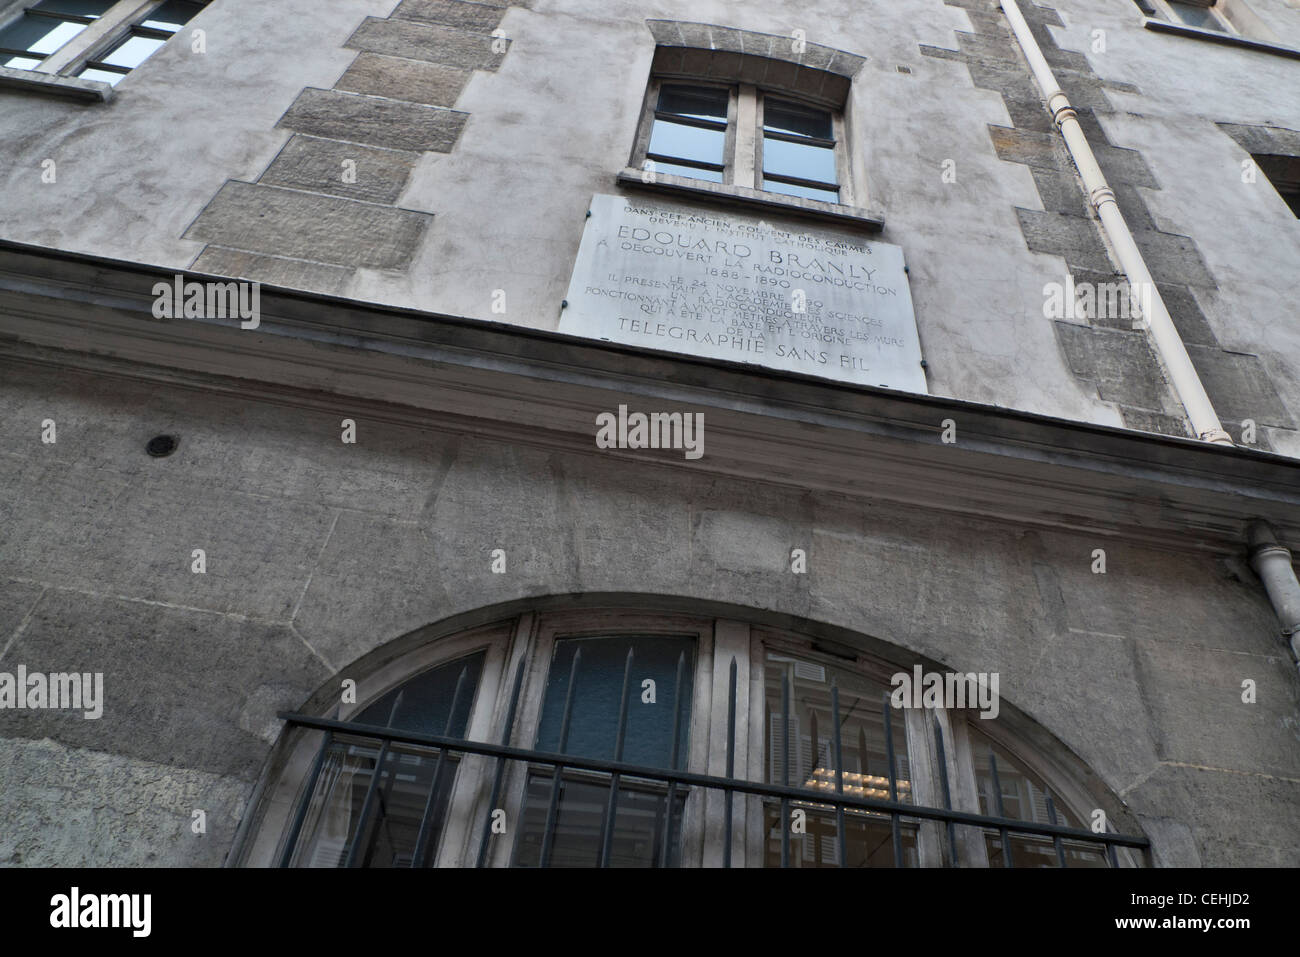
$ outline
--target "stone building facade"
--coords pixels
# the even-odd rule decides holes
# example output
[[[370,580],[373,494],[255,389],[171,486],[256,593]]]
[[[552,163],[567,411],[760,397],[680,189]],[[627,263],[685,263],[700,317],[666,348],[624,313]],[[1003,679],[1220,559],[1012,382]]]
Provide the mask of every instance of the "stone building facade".
[[[368,723],[427,697],[427,715],[404,728],[545,752],[580,746],[553,736],[573,647],[632,650],[681,724],[634,717],[632,740],[673,746],[668,768],[774,786],[830,774],[861,795],[1041,824],[1048,820],[1135,837],[1109,864],[1293,866],[1300,862],[1300,704],[1288,546],[1300,547],[1300,221],[1300,9],[1294,0],[1017,0],[1031,38],[1065,95],[1225,436],[1209,440],[1149,323],[1099,307],[1051,312],[1051,288],[1128,290],[1121,244],[1108,228],[998,0],[855,2],[329,0],[73,3],[0,1],[0,344],[0,673],[103,675],[102,714],[0,703],[0,862],[14,864],[545,863],[545,771],[518,759],[493,789],[494,754],[462,752],[445,770],[413,741],[395,742],[435,811],[398,821],[393,773],[366,772],[392,758],[284,715]],[[992,825],[852,810],[853,839],[839,824],[783,837],[776,793],[738,796],[730,844],[719,829],[724,797],[706,786],[630,789],[616,827],[592,817],[579,785],[603,799],[609,780],[590,768],[561,801],[556,863],[579,862],[611,830],[619,861],[693,864],[892,863],[863,848],[889,830],[905,864],[996,865],[1007,851]],[[913,670],[998,676],[998,717],[949,706],[843,719],[862,754],[830,760],[829,687],[856,704]],[[702,449],[603,447],[597,423],[621,409],[702,418]],[[590,760],[614,757],[609,680],[577,701],[575,732]],[[693,228],[715,257],[669,267],[633,245],[643,215],[650,248],[672,249]],[[234,282],[253,311],[186,308],[186,290]],[[20,57],[21,27],[60,15],[70,41]],[[1012,844],[1019,864],[1056,859],[1045,831]],[[734,285],[681,314],[681,280]],[[786,146],[831,163],[819,176],[778,168]],[[893,284],[888,308],[847,280],[855,268]],[[682,641],[686,685],[649,661]],[[1067,841],[1070,863],[1107,864],[1106,855]],[[448,692],[446,665],[464,662],[470,691]],[[150,46],[147,58],[119,53],[126,33]],[[775,351],[774,314],[798,346]],[[590,305],[608,261],[607,309]],[[719,160],[681,152],[708,139]],[[375,837],[389,818],[411,834]]]

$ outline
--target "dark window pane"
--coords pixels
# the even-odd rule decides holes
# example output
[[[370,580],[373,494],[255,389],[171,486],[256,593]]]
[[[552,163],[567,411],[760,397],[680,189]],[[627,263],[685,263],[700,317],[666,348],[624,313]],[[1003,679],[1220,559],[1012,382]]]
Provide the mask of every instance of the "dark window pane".
[[[313,793],[308,797],[308,809],[290,867],[344,867],[355,844],[355,866],[382,868],[411,866],[424,813],[437,767],[437,749],[395,745],[388,750],[363,829],[358,833],[365,799],[375,773],[381,746],[378,740],[343,735],[332,742]],[[459,756],[449,755],[439,776],[423,866],[432,861],[449,802]]]
[[[27,51],[47,55],[56,51],[86,28],[85,24],[56,20],[51,18],[25,15],[0,32],[0,47]]]
[[[764,98],[764,129],[795,135],[830,139],[834,138],[831,112],[811,108],[770,98]]]
[[[366,867],[410,867],[415,855],[419,831],[437,772],[437,785],[421,867],[433,861],[449,803],[460,755],[448,753],[438,774],[439,749],[406,745],[391,745],[382,768],[376,769],[382,744],[378,739],[350,735],[336,737],[328,750],[315,791],[307,797],[307,815],[290,866],[305,867],[343,867],[354,844],[356,865]],[[354,723],[384,726],[399,730],[464,737],[485,654],[481,651],[425,671],[375,701],[350,719]],[[366,795],[377,770],[379,777],[363,830],[359,827]],[[462,671],[466,674],[457,708],[448,726],[454,692]]]
[[[763,144],[763,170],[765,174],[793,177],[830,184],[837,183],[835,156],[833,149],[804,143],[797,143],[765,137]]]
[[[108,10],[116,0],[38,0],[31,8],[49,12],[94,18],[98,17]]]
[[[698,179],[716,183],[722,183],[723,179],[722,171],[710,170],[678,165],[659,160],[651,160],[654,164],[653,170],[657,173],[670,174]]]
[[[620,636],[560,640],[556,642],[538,734],[537,750],[559,751],[559,736],[573,655],[580,646],[582,651],[575,684],[568,742],[562,753],[605,759],[614,758],[624,667],[629,648],[635,650],[631,678],[624,762],[664,768],[671,767],[673,718],[680,703],[683,712],[679,728],[678,767],[685,766],[694,657],[694,640],[689,638]],[[678,657],[686,654],[681,702],[673,701]],[[642,683],[648,678],[655,682],[655,704],[642,703]]]
[[[692,126],[656,119],[653,124],[648,152],[662,156],[706,162],[722,165],[725,134],[721,131]]]
[[[1215,15],[1207,8],[1170,0],[1170,7],[1184,24],[1200,28],[1225,32],[1223,25]]]
[[[202,5],[184,0],[167,0],[162,5],[150,13],[148,17],[141,21],[141,25],[174,32],[178,30],[202,9]]]
[[[710,119],[725,122],[727,117],[729,101],[729,90],[717,88],[662,85],[657,110],[702,119]]]
[[[822,810],[792,801],[791,812],[797,807],[806,813],[804,834],[792,834],[790,841],[789,866],[806,868],[839,867],[839,853],[836,817],[833,811]],[[887,817],[846,811],[846,863],[849,868],[873,867],[888,868],[894,867],[891,823]],[[764,867],[780,867],[781,860],[780,804],[773,803],[766,806],[765,831],[766,836]],[[904,823],[899,827],[904,867],[917,867],[916,825]]]
[[[677,768],[686,767],[694,664],[694,639],[653,636],[618,636],[559,640],[555,644],[539,726],[537,749],[600,759],[614,759],[628,649],[633,650],[623,762],[663,768],[673,767],[673,725],[678,718]],[[666,845],[670,867],[678,864],[680,852],[680,816],[688,790],[679,787],[669,809],[666,784],[623,777],[619,782],[617,807],[613,823],[610,863],[615,866],[657,866]],[[609,774],[565,770],[561,776],[557,815],[550,839],[549,866],[595,866],[600,862],[601,842],[610,793]],[[531,769],[523,820],[514,851],[515,866],[540,866],[546,842],[546,819],[555,778],[550,768]],[[575,678],[567,745],[561,750],[559,738],[574,656],[582,649]],[[642,701],[645,680],[654,681],[654,703]],[[679,659],[683,662],[680,697],[675,693]]]
[[[675,791],[672,824],[665,829],[666,787],[622,779],[620,783],[609,865],[613,867],[658,867],[662,841],[669,839],[667,867],[680,867],[680,822],[687,794],[682,788]],[[551,867],[593,867],[600,862],[602,827],[609,799],[608,779],[603,776],[582,775],[567,771],[563,776],[549,863]],[[539,867],[553,774],[537,769],[530,774],[520,842],[516,849],[515,867]]]
[[[111,50],[108,54],[100,58],[102,62],[112,65],[135,68],[166,42],[158,38],[139,36],[130,36]]]
[[[766,191],[775,192],[833,203],[839,203],[839,196],[838,191],[834,191],[809,187],[796,184],[783,183],[778,181],[766,180],[762,188]]]
[[[449,712],[462,668],[466,673],[462,692],[450,730],[451,737],[462,737],[466,728],[485,656],[483,651],[431,669],[410,679],[398,688],[392,690],[350,719],[356,723],[376,725],[414,732],[441,735],[447,733]]]

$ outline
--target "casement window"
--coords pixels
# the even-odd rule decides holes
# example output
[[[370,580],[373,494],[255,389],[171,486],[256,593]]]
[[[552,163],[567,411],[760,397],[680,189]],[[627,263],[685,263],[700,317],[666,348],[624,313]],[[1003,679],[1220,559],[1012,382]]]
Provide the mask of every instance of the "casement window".
[[[848,648],[739,621],[631,611],[601,610],[533,615],[425,643],[357,682],[358,704],[341,705],[337,716],[285,715],[288,724],[236,859],[247,865],[307,867],[518,866],[766,866],[779,867],[1010,866],[1141,866],[1148,845],[1116,800],[1092,795],[1078,782],[1093,778],[1067,750],[1045,754],[1026,746],[1015,720],[986,719],[970,708],[898,708],[891,700],[891,676],[906,670]],[[1088,830],[1101,806],[1108,816],[1104,834]]]
[[[850,200],[843,143],[843,120],[840,112],[744,84],[725,85],[654,78],[649,85],[641,133],[633,156],[634,165],[655,175],[677,176],[806,198],[834,204],[847,204]]]
[[[160,48],[196,14],[202,9],[203,4],[189,0],[166,0],[131,24],[124,33],[91,54],[75,74],[79,77],[104,81],[115,85],[127,74]]]
[[[102,81],[114,85],[148,58],[202,10],[208,0],[37,0],[0,29],[0,66]]]
[[[60,50],[115,5],[116,0],[39,0],[19,13],[18,17],[0,29],[0,66],[36,70],[52,55]]]
[[[1173,23],[1203,29],[1227,33],[1238,33],[1237,29],[1229,19],[1224,6],[1216,0],[1143,0],[1156,14]]]

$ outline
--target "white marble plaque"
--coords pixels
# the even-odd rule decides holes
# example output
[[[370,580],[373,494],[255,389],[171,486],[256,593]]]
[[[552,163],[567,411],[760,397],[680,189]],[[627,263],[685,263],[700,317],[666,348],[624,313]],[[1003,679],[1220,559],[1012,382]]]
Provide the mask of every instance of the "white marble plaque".
[[[643,347],[748,363],[855,383],[923,393],[927,391],[902,250],[897,246],[863,239],[845,230],[781,223],[652,200],[597,194],[593,198],[558,329],[562,332]]]

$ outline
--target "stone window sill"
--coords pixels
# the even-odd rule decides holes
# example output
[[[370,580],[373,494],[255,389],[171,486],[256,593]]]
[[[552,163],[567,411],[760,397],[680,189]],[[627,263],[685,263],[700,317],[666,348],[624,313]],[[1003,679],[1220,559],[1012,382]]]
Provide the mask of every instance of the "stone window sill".
[[[26,92],[35,92],[87,102],[107,102],[113,98],[114,87],[105,82],[0,66],[0,90],[18,90]]]
[[[781,213],[834,225],[848,226],[865,231],[876,232],[882,229],[884,224],[882,216],[874,211],[852,206],[835,204],[727,184],[721,184],[661,173],[657,174],[654,182],[644,182],[640,170],[629,168],[617,173],[618,185],[692,199],[705,200],[748,209],[754,212]]]
[[[1254,50],[1294,59],[1300,59],[1300,49],[1283,46],[1234,34],[1188,26],[1153,18],[1144,18],[1144,27],[1155,32],[1168,33],[1205,40],[1216,43]]]

